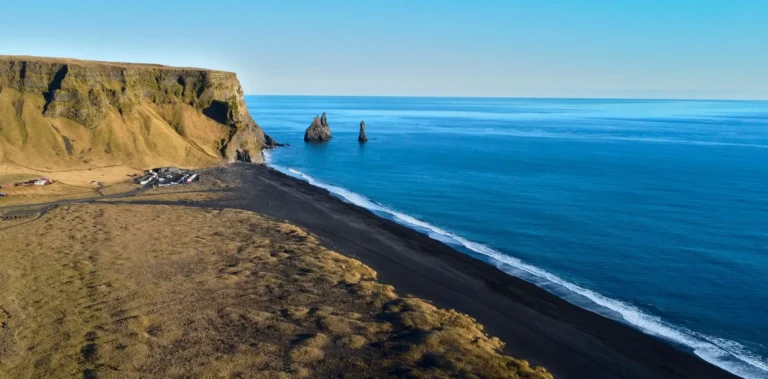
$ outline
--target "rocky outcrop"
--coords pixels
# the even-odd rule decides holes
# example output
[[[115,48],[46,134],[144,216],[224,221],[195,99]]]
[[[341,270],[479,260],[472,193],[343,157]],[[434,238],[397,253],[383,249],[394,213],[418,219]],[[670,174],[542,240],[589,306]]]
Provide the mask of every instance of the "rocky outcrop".
[[[368,140],[365,129],[365,123],[366,122],[362,121],[360,123],[360,129],[358,138],[358,142],[363,143],[367,142]]]
[[[0,160],[50,169],[123,163],[140,166],[157,165],[202,166],[222,161],[251,160],[257,162],[262,160],[261,150],[274,144],[248,113],[239,81],[234,73],[192,68],[179,68],[157,65],[101,62],[47,58],[0,56]]]
[[[331,131],[326,118],[326,113],[324,112],[321,117],[316,116],[313,121],[311,125],[306,129],[304,137],[304,141],[309,142],[321,142],[330,140],[332,138]]]

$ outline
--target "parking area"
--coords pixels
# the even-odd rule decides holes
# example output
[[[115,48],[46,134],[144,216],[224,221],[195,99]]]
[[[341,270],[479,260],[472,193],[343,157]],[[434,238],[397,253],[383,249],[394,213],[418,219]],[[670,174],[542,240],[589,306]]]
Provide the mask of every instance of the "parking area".
[[[173,167],[164,167],[160,168],[156,168],[146,171],[145,175],[135,179],[135,183],[136,183],[143,187],[163,187],[186,184],[195,182],[200,179],[200,173],[193,170],[186,170]]]

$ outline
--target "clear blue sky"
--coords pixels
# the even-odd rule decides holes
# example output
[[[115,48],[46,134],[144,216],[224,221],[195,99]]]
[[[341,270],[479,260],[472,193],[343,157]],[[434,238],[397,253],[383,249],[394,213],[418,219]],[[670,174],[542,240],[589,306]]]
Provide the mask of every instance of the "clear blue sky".
[[[77,57],[86,59],[147,62],[221,69],[237,72],[248,94],[301,94],[584,97],[743,98],[768,99],[768,0],[675,0],[425,1],[256,1],[132,0],[117,1],[3,0],[0,27],[0,54]]]

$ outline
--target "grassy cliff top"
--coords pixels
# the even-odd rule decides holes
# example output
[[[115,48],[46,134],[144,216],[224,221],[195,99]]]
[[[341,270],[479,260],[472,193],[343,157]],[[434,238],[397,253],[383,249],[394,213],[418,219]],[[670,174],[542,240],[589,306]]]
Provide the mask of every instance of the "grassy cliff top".
[[[93,67],[102,66],[118,68],[152,69],[167,70],[189,70],[210,72],[235,75],[233,72],[201,68],[189,67],[181,67],[169,66],[157,64],[139,63],[115,62],[84,60],[69,58],[44,57],[16,55],[0,55],[0,62],[5,61],[21,61],[36,62],[56,64],[60,64],[77,65],[87,67]]]
[[[8,162],[38,170],[55,171],[122,165],[137,167],[167,166],[196,167],[237,160],[261,162],[261,151],[267,140],[265,134],[248,113],[241,86],[235,73],[194,68],[181,68],[151,64],[101,62],[72,59],[19,56],[0,56],[0,164]]]

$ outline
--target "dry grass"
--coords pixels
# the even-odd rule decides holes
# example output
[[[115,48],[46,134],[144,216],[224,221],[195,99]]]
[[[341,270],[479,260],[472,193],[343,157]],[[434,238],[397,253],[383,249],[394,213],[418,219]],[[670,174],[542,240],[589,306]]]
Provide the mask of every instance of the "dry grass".
[[[61,200],[90,198],[105,195],[127,192],[138,187],[131,182],[131,175],[137,175],[143,172],[131,167],[121,165],[87,169],[50,172],[25,168],[12,163],[0,163],[0,183],[3,187],[0,191],[10,196],[0,198],[0,206],[27,204],[36,204]],[[28,186],[14,187],[13,183],[42,177],[48,176],[56,182],[52,185],[46,186]],[[93,181],[99,182],[101,185],[93,185]]]
[[[137,101],[130,112],[122,115],[113,107],[95,108],[106,113],[98,127],[87,127],[65,117],[46,117],[41,111],[46,103],[42,93],[22,92],[12,88],[5,88],[0,93],[0,118],[4,126],[0,129],[0,159],[26,167],[53,172],[111,166],[155,167],[162,166],[199,167],[212,165],[221,162],[220,154],[216,149],[216,143],[228,136],[228,128],[205,117],[197,110],[186,104],[178,105],[190,124],[188,128],[189,138],[182,136],[161,116],[162,108],[150,103]]]
[[[56,378],[224,378],[343,377],[504,378],[549,378],[545,370],[531,368],[526,362],[499,354],[500,341],[484,334],[481,326],[468,316],[435,307],[420,299],[400,297],[392,287],[376,281],[376,272],[361,263],[321,247],[316,238],[295,226],[269,220],[250,212],[235,210],[208,210],[177,206],[96,204],[60,207],[36,221],[0,231],[0,335],[0,377],[25,378],[47,377]]]
[[[111,203],[120,202],[168,202],[179,202],[188,203],[205,202],[219,199],[223,199],[225,195],[215,193],[203,190],[192,190],[172,192],[167,192],[163,189],[155,190],[154,189],[135,196],[122,197],[99,200],[99,202]]]
[[[23,217],[13,218],[9,218],[11,217],[6,218],[0,215],[0,230],[31,222],[40,214],[32,214],[30,215],[26,215]],[[2,246],[0,244],[0,249]]]
[[[62,200],[77,199],[83,199],[98,196],[94,186],[93,188],[87,188],[72,186],[60,183],[56,183],[46,186],[30,186],[3,188],[2,191],[10,196],[0,198],[0,206],[18,205],[39,204]]]
[[[78,65],[97,68],[103,66],[122,68],[143,68],[165,70],[171,70],[176,71],[182,69],[207,71],[212,72],[231,73],[224,71],[200,68],[189,68],[168,66],[157,64],[137,63],[84,60],[69,58],[42,57],[32,56],[5,55],[0,55],[0,61],[10,61],[29,60],[37,62],[60,63],[64,63],[72,65]]]
[[[75,170],[43,171],[16,165],[12,163],[7,162],[5,163],[0,163],[0,185],[5,185],[20,181],[27,179],[33,179],[45,176],[49,177],[55,181],[74,186],[91,187],[91,181],[97,181],[106,185],[112,185],[130,180],[130,175],[142,175],[143,171],[135,168],[123,165],[113,165],[109,166]]]
[[[0,169],[0,186],[12,185],[13,183],[26,181],[39,178],[40,176],[35,174],[25,173],[3,173],[3,169]]]
[[[127,166],[115,166],[100,168],[49,173],[38,172],[33,174],[15,173],[11,174],[9,169],[4,173],[0,164],[0,180],[9,180],[5,183],[29,179],[34,179],[46,175],[56,181],[53,185],[43,186],[25,186],[17,187],[4,185],[0,191],[9,195],[0,199],[0,206],[39,204],[62,200],[97,199],[103,196],[126,194],[140,187],[133,183],[131,175],[141,172]],[[137,194],[131,193],[130,196],[98,200],[102,202],[142,202],[151,201],[166,202],[170,201],[179,202],[201,202],[222,198],[223,194],[214,191],[228,188],[233,185],[204,175],[201,181],[183,185],[147,189]],[[94,180],[99,181],[99,185],[90,184]]]

